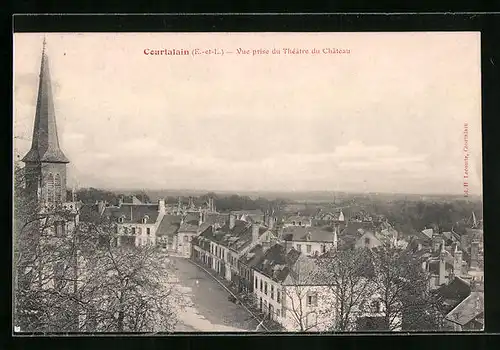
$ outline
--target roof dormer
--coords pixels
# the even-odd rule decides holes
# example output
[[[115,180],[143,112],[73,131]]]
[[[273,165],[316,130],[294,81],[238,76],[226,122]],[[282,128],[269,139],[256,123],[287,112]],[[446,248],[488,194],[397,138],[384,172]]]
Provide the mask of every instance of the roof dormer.
[[[149,221],[149,217],[146,213],[142,219],[142,223],[145,224]]]
[[[124,223],[125,217],[125,215],[121,215],[118,219],[118,223]]]

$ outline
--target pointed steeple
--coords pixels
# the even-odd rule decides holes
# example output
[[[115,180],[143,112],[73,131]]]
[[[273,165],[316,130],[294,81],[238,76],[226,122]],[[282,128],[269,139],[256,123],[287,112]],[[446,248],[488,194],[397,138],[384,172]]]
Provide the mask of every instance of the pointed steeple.
[[[46,52],[46,43],[44,38],[41,62],[37,103],[36,108],[32,144],[30,151],[25,156],[22,161],[26,163],[38,163],[42,162],[57,163],[69,163],[69,161],[60,148],[59,144],[53,99],[48,58]]]

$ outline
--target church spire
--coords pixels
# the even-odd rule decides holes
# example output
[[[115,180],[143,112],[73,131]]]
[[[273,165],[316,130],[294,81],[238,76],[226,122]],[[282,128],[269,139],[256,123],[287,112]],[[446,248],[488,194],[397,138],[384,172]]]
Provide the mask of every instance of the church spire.
[[[39,163],[43,162],[50,163],[70,163],[60,148],[59,144],[54,107],[50,75],[48,58],[46,50],[46,42],[44,37],[39,80],[39,84],[32,143],[30,151],[25,156],[22,161],[26,163]]]

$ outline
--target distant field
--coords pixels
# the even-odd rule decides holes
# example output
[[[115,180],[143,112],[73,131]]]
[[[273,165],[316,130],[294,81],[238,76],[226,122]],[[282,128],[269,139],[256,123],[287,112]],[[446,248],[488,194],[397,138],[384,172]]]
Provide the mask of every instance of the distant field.
[[[234,195],[245,196],[255,199],[260,197],[270,200],[281,199],[296,203],[306,204],[318,204],[322,205],[335,202],[342,202],[348,199],[358,201],[368,200],[392,201],[401,200],[416,201],[420,200],[437,202],[446,201],[464,200],[463,195],[421,194],[383,193],[367,193],[345,192],[314,191],[308,192],[272,192],[268,191],[258,192],[254,191],[250,192],[246,191],[218,191],[196,190],[167,190],[127,189],[112,190],[127,194],[137,193],[139,191],[145,191],[150,197],[154,201],[160,198],[171,197],[185,197],[192,196],[197,197],[212,192],[221,197]],[[466,200],[473,201],[477,201],[483,199],[479,196],[469,196]]]

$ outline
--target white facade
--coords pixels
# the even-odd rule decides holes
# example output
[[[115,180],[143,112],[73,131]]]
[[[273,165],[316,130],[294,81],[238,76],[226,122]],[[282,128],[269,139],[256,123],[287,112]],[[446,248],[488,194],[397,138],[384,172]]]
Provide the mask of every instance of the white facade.
[[[256,240],[247,245],[247,246],[238,252],[216,242],[210,242],[210,252],[214,258],[212,261],[212,268],[219,273],[224,272],[224,278],[229,281],[231,281],[234,274],[238,274],[239,272],[238,259],[258,244],[265,242],[271,242],[269,241],[275,237],[271,231],[266,231]]]
[[[328,251],[334,247],[334,243],[330,241],[321,242],[313,241],[291,241],[290,243],[294,249],[308,256],[320,255]]]
[[[288,331],[323,331],[329,329],[334,319],[335,311],[333,295],[328,287],[324,286],[300,286],[284,285],[277,282],[258,271],[254,270],[254,295],[256,299],[258,307],[271,318],[279,323]]]
[[[117,233],[122,237],[135,237],[135,245],[138,246],[152,245],[156,245],[157,238],[156,233],[159,226],[163,218],[164,214],[159,214],[156,222],[152,223],[117,223]]]
[[[191,255],[191,247],[192,249],[191,243],[193,236],[197,236],[199,234],[196,232],[187,232],[179,231],[177,234],[177,238],[176,242],[177,252],[183,256],[184,257],[189,258]]]

